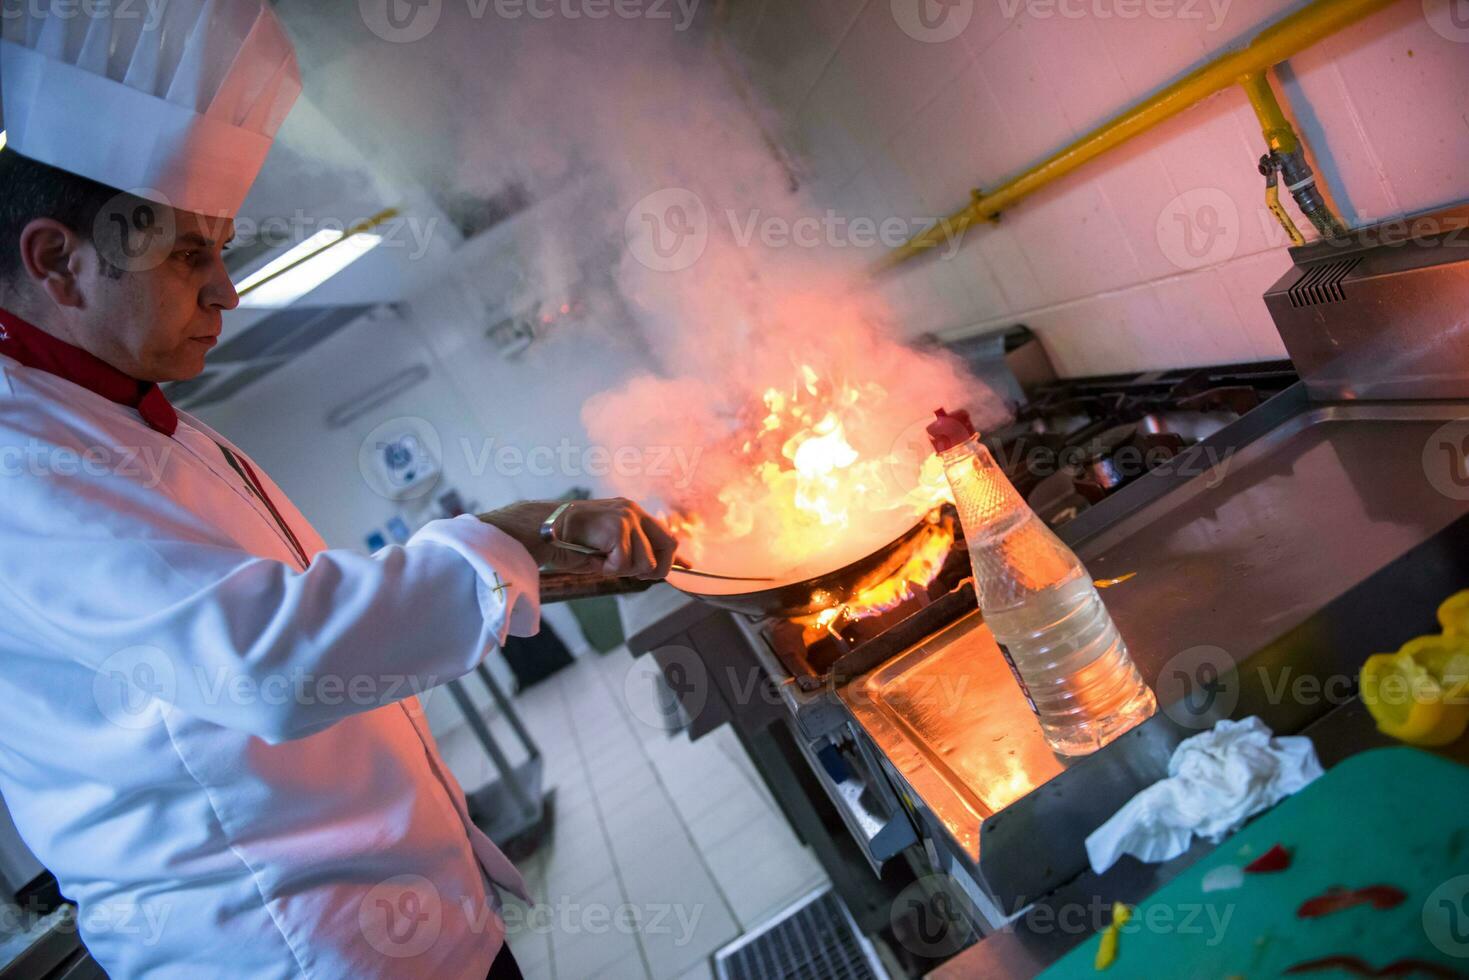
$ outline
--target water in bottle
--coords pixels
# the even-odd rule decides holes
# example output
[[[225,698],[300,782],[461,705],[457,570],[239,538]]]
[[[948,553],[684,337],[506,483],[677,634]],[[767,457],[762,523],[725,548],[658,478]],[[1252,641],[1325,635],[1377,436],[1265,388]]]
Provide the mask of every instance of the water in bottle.
[[[966,413],[948,414],[941,409],[929,432],[951,485],[973,566],[980,609],[1038,717],[1049,744],[1061,755],[1076,756],[1093,752],[1154,713],[1157,701],[1139,674],[1085,567],[1023,500],[975,433]]]

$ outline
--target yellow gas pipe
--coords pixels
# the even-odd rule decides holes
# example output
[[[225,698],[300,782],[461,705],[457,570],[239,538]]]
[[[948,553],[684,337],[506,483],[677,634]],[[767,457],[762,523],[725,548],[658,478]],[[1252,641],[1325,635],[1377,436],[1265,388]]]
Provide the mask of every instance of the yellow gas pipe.
[[[1266,204],[1295,247],[1304,244],[1305,239],[1280,201],[1277,161],[1284,155],[1293,154],[1301,149],[1300,141],[1277,100],[1266,72],[1262,71],[1245,76],[1241,83],[1260,122],[1262,132],[1270,152],[1261,162],[1260,170],[1266,178]]]
[[[1271,150],[1282,153],[1291,153],[1300,148],[1300,142],[1292,126],[1286,117],[1275,95],[1265,70],[1245,75],[1240,81],[1260,122],[1263,134]]]
[[[1231,85],[1243,84],[1259,117],[1267,139],[1294,140],[1296,150],[1300,143],[1271,90],[1265,72],[1308,46],[1389,5],[1394,0],[1317,0],[1267,28],[1245,46],[1225,53],[1111,119],[1027,171],[987,193],[976,191],[969,206],[943,219],[884,257],[874,271],[882,272],[939,245],[949,242],[976,224],[996,220],[1002,212],[1025,197],[1127,141]]]

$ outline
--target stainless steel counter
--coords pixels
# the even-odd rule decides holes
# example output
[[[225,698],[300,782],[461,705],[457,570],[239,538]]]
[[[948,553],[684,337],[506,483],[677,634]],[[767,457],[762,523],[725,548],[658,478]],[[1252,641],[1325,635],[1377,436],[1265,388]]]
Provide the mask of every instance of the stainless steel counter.
[[[1352,590],[1469,512],[1469,496],[1435,468],[1439,429],[1469,412],[1460,403],[1311,404],[1295,389],[1196,448],[1170,471],[1153,474],[1070,528],[1073,546],[1099,580],[1136,575],[1102,593],[1144,676],[1159,694],[1160,714],[1092,757],[1065,763],[1049,753],[978,613],[849,685],[842,700],[885,756],[914,805],[915,819],[949,842],[956,870],[971,873],[1003,914],[1063,887],[1127,893],[1127,883],[1086,881],[1083,839],[1132,794],[1166,773],[1166,760],[1177,742],[1227,716],[1259,715],[1280,734],[1310,730],[1352,704],[1357,670],[1367,655],[1434,628],[1432,607],[1449,592],[1469,585],[1469,559],[1421,562],[1426,572],[1406,586],[1413,569],[1402,569],[1392,594],[1339,602]],[[1032,972],[1065,950],[1042,942],[1046,954],[1028,960]],[[1133,877],[1157,887],[1150,871]],[[1371,735],[1371,724],[1346,727]]]
[[[1137,571],[1137,577],[1103,594],[1145,676],[1153,682],[1167,663],[1185,649],[1204,644],[1220,646],[1238,660],[1249,656],[1357,583],[1469,511],[1469,493],[1458,499],[1447,496],[1424,469],[1425,450],[1436,430],[1469,412],[1462,403],[1392,403],[1306,407],[1239,450],[1204,445],[1222,454],[1222,462],[1153,503],[1083,542],[1078,552],[1096,578],[1109,578]]]

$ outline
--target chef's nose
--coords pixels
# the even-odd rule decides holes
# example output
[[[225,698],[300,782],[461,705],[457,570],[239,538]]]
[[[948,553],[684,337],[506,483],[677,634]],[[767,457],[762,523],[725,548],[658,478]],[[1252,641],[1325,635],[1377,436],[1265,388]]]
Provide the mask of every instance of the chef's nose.
[[[239,296],[222,258],[216,257],[212,265],[210,278],[201,291],[201,305],[209,309],[232,310],[239,306]]]

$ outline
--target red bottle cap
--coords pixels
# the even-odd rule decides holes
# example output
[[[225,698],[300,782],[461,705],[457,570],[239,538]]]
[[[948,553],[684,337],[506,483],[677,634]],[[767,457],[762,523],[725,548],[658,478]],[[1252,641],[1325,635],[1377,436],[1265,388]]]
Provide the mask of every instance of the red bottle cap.
[[[977,434],[967,411],[959,411],[951,414],[940,408],[935,412],[936,418],[927,428],[927,432],[936,451],[942,453],[963,443]]]

